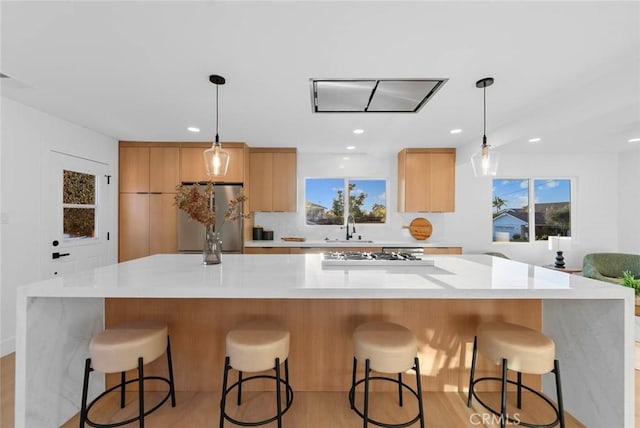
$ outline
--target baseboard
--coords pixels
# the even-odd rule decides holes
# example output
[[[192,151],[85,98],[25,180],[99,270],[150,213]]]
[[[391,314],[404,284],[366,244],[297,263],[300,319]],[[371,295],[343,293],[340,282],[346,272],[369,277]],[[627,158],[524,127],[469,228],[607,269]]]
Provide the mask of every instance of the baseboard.
[[[16,351],[16,349],[15,336],[14,336],[7,339],[3,339],[0,343],[0,357],[7,355]]]

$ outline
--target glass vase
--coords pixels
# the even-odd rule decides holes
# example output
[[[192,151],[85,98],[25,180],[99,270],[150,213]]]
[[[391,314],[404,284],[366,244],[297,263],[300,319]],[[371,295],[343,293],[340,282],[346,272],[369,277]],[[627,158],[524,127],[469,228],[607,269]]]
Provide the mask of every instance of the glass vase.
[[[206,265],[220,264],[221,262],[222,241],[220,232],[215,232],[215,225],[205,225],[205,232],[203,254],[203,264]]]

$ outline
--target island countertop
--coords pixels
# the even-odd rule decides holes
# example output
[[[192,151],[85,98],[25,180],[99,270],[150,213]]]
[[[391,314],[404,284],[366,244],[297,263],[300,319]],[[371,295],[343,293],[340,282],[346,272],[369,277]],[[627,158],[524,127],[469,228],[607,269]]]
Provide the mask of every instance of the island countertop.
[[[19,294],[28,297],[109,297],[170,298],[424,298],[452,298],[507,299],[512,298],[551,299],[616,299],[633,300],[633,292],[628,288],[510,260],[481,255],[445,256],[428,256],[435,266],[411,266],[407,265],[370,267],[321,267],[321,254],[285,255],[249,255],[223,254],[223,262],[218,265],[202,266],[201,255],[166,254],[152,256],[63,276],[21,287]]]
[[[251,240],[244,243],[244,247],[251,248],[280,247],[286,248],[290,247],[315,248],[335,247],[344,248],[379,247],[402,248],[439,248],[462,247],[459,243],[429,240],[362,240],[354,239],[348,240],[329,239],[325,240],[286,241],[280,240]]]
[[[506,313],[513,320],[535,318],[532,322],[555,340],[557,358],[563,362],[563,383],[571,393],[565,397],[565,409],[588,426],[633,427],[633,319],[634,307],[633,290],[624,287],[520,262],[483,255],[425,255],[435,266],[322,267],[321,254],[262,255],[223,254],[221,265],[203,266],[201,255],[166,254],[152,256],[25,285],[18,288],[16,343],[16,428],[59,426],[78,412],[82,380],[81,372],[91,337],[103,329],[106,316],[113,316],[104,306],[138,316],[148,309],[147,317],[173,318],[173,330],[188,332],[205,321],[211,353],[196,351],[194,355],[214,355],[223,341],[222,333],[230,317],[249,317],[273,307],[273,315],[293,317],[289,323],[299,329],[298,342],[309,341],[297,350],[301,352],[314,346],[313,336],[323,334],[325,322],[341,335],[336,347],[347,350],[354,316],[392,318],[419,331],[425,344],[430,342],[426,334],[432,329],[457,344],[456,364],[464,362],[464,352],[471,339],[468,325],[486,316],[503,317]],[[93,382],[88,396],[95,397],[105,389],[105,382]],[[336,353],[338,360],[332,363],[346,380],[349,369]],[[191,348],[177,346],[176,351],[187,364]],[[554,393],[553,385],[543,376],[542,391]],[[311,356],[322,355],[322,349],[306,350]],[[196,364],[206,366],[212,362],[197,360]],[[308,379],[334,378],[317,375]],[[315,322],[305,323],[308,314]],[[304,358],[293,359],[305,365]],[[219,379],[215,376],[203,376],[207,379]],[[323,364],[310,364],[321,369]]]

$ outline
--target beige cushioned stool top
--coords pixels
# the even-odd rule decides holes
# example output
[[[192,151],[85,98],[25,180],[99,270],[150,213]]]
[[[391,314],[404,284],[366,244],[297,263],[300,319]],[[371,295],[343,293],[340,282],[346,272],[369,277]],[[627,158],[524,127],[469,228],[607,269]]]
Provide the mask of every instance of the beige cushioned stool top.
[[[226,354],[229,358],[229,363],[234,369],[245,372],[259,372],[274,368],[276,357],[282,363],[288,358],[290,339],[290,333],[277,322],[268,320],[254,320],[240,324],[227,333],[226,340]]]
[[[477,341],[478,351],[496,363],[501,365],[503,357],[508,360],[508,369],[516,371],[533,374],[544,374],[554,370],[555,346],[553,340],[538,331],[519,325],[501,322],[488,322],[480,325],[477,330]]]
[[[353,333],[354,355],[358,361],[364,362],[366,358],[370,360],[370,368],[375,371],[383,373],[400,373],[412,368],[417,354],[417,341],[415,335],[408,329],[400,325],[382,321],[365,323],[357,327]]]
[[[138,364],[138,358],[142,356],[144,364],[148,364],[162,355],[167,347],[168,328],[166,324],[152,321],[143,321],[122,324],[109,328],[95,336],[90,340],[89,351],[93,369],[105,373],[112,373],[125,371],[137,368]]]

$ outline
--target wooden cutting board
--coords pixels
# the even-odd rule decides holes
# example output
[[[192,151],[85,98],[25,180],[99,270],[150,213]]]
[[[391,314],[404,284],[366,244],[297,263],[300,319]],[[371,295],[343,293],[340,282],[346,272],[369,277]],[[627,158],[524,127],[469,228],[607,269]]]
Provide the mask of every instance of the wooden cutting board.
[[[426,218],[419,217],[412,220],[409,226],[403,226],[403,228],[409,229],[411,236],[415,239],[420,240],[424,240],[430,237],[432,233],[432,225]]]

